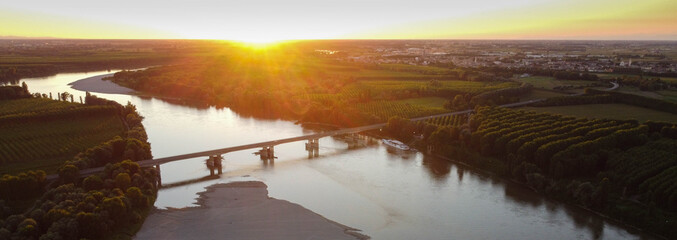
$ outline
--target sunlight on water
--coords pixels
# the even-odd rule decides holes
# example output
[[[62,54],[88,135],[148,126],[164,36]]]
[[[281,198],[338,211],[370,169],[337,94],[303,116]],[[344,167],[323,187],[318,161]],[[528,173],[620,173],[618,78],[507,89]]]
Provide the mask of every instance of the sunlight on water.
[[[634,239],[638,236],[587,212],[547,200],[523,187],[481,174],[449,162],[418,153],[396,154],[390,153],[375,139],[372,145],[349,151],[345,142],[329,137],[320,140],[320,156],[309,160],[302,141],[275,146],[277,160],[263,162],[253,155],[254,149],[225,154],[224,175],[219,179],[195,181],[209,174],[202,158],[169,163],[161,167],[163,185],[176,185],[160,190],[155,206],[159,208],[177,208],[193,206],[198,192],[204,191],[204,187],[217,183],[247,180],[259,180],[266,183],[271,197],[299,204],[333,221],[358,229],[375,239],[492,239],[499,235],[504,239],[557,239],[565,236],[569,239]],[[145,118],[144,122],[155,158],[303,135],[311,132],[288,121],[258,119],[240,116],[228,109],[201,109],[173,104],[161,100],[114,94],[95,94],[125,104],[130,100]],[[62,74],[42,79],[25,79],[32,92],[67,92],[75,94],[75,99],[85,94],[66,85],[82,78],[109,73],[99,72]]]

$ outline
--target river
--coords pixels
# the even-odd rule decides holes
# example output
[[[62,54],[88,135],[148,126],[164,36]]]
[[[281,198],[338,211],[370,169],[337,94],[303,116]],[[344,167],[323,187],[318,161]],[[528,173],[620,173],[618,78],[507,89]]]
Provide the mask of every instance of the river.
[[[270,162],[262,161],[252,154],[253,150],[224,154],[224,174],[218,179],[180,184],[160,190],[155,206],[159,208],[178,208],[193,206],[198,193],[211,184],[245,180],[257,180],[266,183],[271,197],[296,203],[333,221],[358,229],[374,239],[638,239],[640,235],[588,212],[546,199],[522,186],[480,173],[454,163],[419,153],[399,154],[390,153],[377,141],[365,147],[349,150],[346,143],[330,138],[322,138],[320,142],[320,157],[309,159],[302,141],[276,146],[275,152],[278,159]],[[95,93],[95,95],[125,104],[129,101],[136,105],[144,121],[155,158],[302,135],[312,133],[289,121],[260,119],[242,116],[228,109],[205,108],[201,109],[169,103],[158,99],[124,95]],[[98,72],[59,74],[51,77],[24,79],[31,92],[54,93],[66,91],[84,99],[84,92],[72,89],[67,84],[76,80],[109,73],[102,71]],[[163,185],[199,179],[209,174],[201,158],[165,164],[161,168]]]

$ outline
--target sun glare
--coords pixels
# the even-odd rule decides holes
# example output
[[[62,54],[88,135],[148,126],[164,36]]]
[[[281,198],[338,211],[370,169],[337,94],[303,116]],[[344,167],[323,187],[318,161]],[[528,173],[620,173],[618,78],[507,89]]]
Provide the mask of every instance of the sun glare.
[[[261,37],[263,38],[247,38],[232,40],[246,47],[247,47],[255,49],[263,49],[273,47],[284,41],[284,40],[280,39],[270,38],[265,38]]]

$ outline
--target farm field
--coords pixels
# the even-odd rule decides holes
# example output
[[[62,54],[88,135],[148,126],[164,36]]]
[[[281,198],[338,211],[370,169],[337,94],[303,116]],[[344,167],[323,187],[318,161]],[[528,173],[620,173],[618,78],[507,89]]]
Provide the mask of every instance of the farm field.
[[[444,109],[444,105],[448,100],[444,98],[438,97],[425,97],[421,98],[414,98],[395,101],[398,102],[410,104],[414,106],[433,108],[437,108]]]
[[[447,100],[441,97],[423,97],[426,96],[454,96],[457,94],[478,94],[484,92],[519,86],[519,84],[514,82],[479,82],[457,81],[437,81],[438,85],[434,85],[427,81],[368,80],[352,83],[344,87],[338,93],[302,93],[293,97],[300,99],[306,99],[326,104],[336,101],[342,100],[347,102],[371,100],[376,101],[400,101],[397,99],[410,99],[403,102],[415,105],[424,105],[427,107],[442,107]]]
[[[20,99],[8,101],[0,101],[0,111],[3,117],[16,114],[41,113],[48,111],[66,111],[84,107],[80,104],[67,102],[54,101],[47,99],[42,99],[28,98],[26,99]]]
[[[562,96],[566,96],[567,94],[558,93],[550,91],[548,91],[537,89],[532,89],[531,92],[519,98],[522,101],[537,99],[542,99],[546,98]]]
[[[341,94],[346,97],[353,97],[360,93],[367,92],[375,99],[381,99],[390,96],[394,93],[398,95],[409,95],[410,98],[416,94],[428,94],[432,95],[450,92],[461,94],[469,93],[474,94],[500,89],[519,86],[519,83],[509,82],[479,82],[457,81],[437,81],[438,85],[434,85],[426,81],[394,81],[380,80],[378,81],[360,81],[349,85],[342,89]]]
[[[507,163],[504,167],[512,174],[527,181],[528,185],[541,191],[556,188],[560,190],[550,194],[587,206],[603,205],[606,212],[615,216],[639,216],[649,203],[656,206],[657,213],[640,217],[639,226],[672,230],[674,216],[660,211],[674,209],[674,202],[677,197],[677,183],[673,180],[677,169],[677,161],[674,157],[676,141],[672,137],[676,126],[668,124],[640,124],[633,122],[604,119],[591,119],[559,116],[554,114],[498,108],[480,108],[472,118],[476,127],[469,137],[457,137],[463,143],[485,156],[493,156],[503,160]],[[620,110],[633,114],[637,114],[636,110],[621,106]],[[595,189],[606,188],[604,195],[595,194]],[[635,200],[629,201],[623,196],[642,196]],[[541,181],[548,177],[558,181]],[[605,105],[595,109],[613,108]],[[581,191],[584,187],[590,190]]]
[[[637,120],[641,123],[648,120],[657,121],[672,122],[677,123],[677,115],[649,109],[623,104],[592,104],[590,105],[555,106],[553,107],[525,107],[524,110],[530,110],[540,112],[545,112],[578,117],[592,118],[609,119],[632,120]]]
[[[442,98],[430,97],[432,98],[417,98],[394,101],[373,101],[366,103],[357,104],[356,108],[364,114],[376,116],[381,122],[385,122],[390,118],[396,116],[406,118],[410,118],[449,112],[449,110],[443,108],[442,106],[446,100]]]
[[[468,116],[467,114],[464,114],[460,115],[456,115],[440,117],[435,118],[426,120],[426,123],[444,127],[457,127],[467,123],[468,121]]]
[[[637,76],[639,75],[622,74],[618,74],[609,73],[605,74],[596,74],[602,79],[610,79],[618,77],[629,76]],[[656,77],[648,76],[645,78],[659,78],[664,81],[669,83],[673,84],[677,83],[677,78],[673,77]]]
[[[63,162],[70,159],[80,152],[123,134],[125,130],[124,124],[115,113],[115,109],[88,106],[45,99],[25,99],[0,101],[0,115],[2,115],[0,127],[0,174],[20,172],[30,170],[43,170],[48,173],[54,173]]]
[[[559,86],[570,86],[568,85],[577,86],[586,86],[596,82],[592,81],[574,80],[558,80],[553,77],[537,76],[529,76],[531,77],[519,78],[515,79],[520,82],[525,82],[531,84],[536,88],[553,89]]]
[[[625,93],[643,96],[662,100],[670,102],[677,103],[677,91],[671,90],[648,91],[642,91],[637,88],[638,87],[626,86],[621,86],[617,91]]]

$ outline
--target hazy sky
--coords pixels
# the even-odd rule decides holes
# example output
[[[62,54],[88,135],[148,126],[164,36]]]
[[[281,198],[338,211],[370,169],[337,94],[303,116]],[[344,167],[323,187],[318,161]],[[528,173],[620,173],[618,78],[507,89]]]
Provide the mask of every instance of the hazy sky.
[[[52,37],[69,38],[191,38],[263,41],[286,39],[366,38],[485,39],[646,39],[677,40],[677,0],[448,0],[330,0],[257,0],[241,1],[219,0],[128,0],[105,1],[84,0],[3,0],[0,4],[0,36]]]

